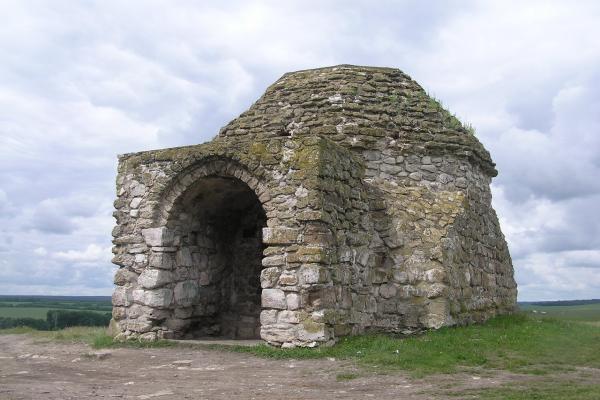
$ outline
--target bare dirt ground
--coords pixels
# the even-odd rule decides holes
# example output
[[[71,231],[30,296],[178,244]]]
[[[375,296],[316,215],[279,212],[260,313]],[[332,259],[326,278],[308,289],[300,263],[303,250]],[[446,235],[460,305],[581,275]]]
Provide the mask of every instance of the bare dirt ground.
[[[0,399],[78,399],[97,398],[138,399],[259,399],[264,400],[288,398],[293,399],[445,399],[444,391],[450,387],[454,390],[497,386],[508,382],[526,378],[503,373],[479,376],[465,374],[445,375],[416,380],[403,373],[379,374],[359,369],[350,362],[330,359],[314,360],[280,360],[262,359],[249,355],[220,351],[191,348],[115,349],[96,351],[83,344],[40,342],[26,335],[1,335],[0,340]],[[339,374],[358,374],[357,378],[349,380],[338,380]]]

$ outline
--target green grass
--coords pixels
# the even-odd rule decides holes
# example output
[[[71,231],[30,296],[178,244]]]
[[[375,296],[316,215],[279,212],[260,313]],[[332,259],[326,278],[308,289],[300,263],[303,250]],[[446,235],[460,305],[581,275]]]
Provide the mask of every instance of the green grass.
[[[542,382],[530,383],[523,385],[507,385],[497,388],[490,388],[474,390],[468,390],[449,394],[452,396],[456,396],[460,398],[495,400],[563,400],[567,399],[588,400],[596,400],[600,399],[600,384],[593,384],[569,381],[546,381]]]
[[[330,357],[354,361],[358,365],[379,371],[394,370],[410,371],[414,377],[440,373],[452,373],[473,368],[493,370],[497,369],[533,375],[544,375],[559,371],[572,371],[577,367],[587,367],[600,368],[600,326],[584,322],[560,320],[551,318],[542,318],[521,313],[514,315],[496,317],[485,324],[444,328],[415,337],[399,338],[383,335],[368,335],[343,338],[333,347],[282,349],[261,345],[249,347],[209,345],[210,348],[253,354],[260,357],[282,359],[309,359]],[[20,328],[2,331],[0,333],[27,333],[41,340],[72,341],[86,343],[95,348],[120,347],[169,347],[179,345],[170,341],[147,342],[134,341],[116,342],[106,334],[104,328],[79,327],[46,332]]]
[[[386,370],[406,370],[417,376],[440,373],[453,373],[465,368],[503,369],[514,372],[541,375],[558,370],[570,370],[576,366],[587,366],[600,368],[600,328],[588,324],[544,318],[535,318],[522,314],[496,317],[485,324],[443,329],[429,332],[419,337],[397,338],[381,335],[369,335],[343,338],[334,347],[311,349],[298,348],[292,349],[280,349],[262,345],[253,347],[233,346],[230,350],[252,354],[262,357],[285,359],[321,358],[326,357],[355,360],[359,365]]]
[[[336,375],[336,380],[339,381],[346,381],[355,379],[359,377],[360,376],[356,373],[340,373]]]
[[[81,343],[86,344],[96,349],[105,348],[116,348],[120,347],[141,348],[173,347],[178,345],[172,342],[163,340],[152,342],[148,342],[133,340],[122,342],[118,341],[114,341],[113,337],[106,333],[106,328],[102,327],[72,327],[54,331],[40,331],[27,327],[20,327],[0,330],[0,335],[5,334],[26,334],[41,342],[52,341],[62,342]]]

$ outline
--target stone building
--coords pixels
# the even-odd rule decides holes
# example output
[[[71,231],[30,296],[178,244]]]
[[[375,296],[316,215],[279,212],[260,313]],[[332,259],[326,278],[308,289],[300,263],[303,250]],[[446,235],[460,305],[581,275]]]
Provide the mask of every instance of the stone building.
[[[341,65],[286,74],[246,111],[223,128],[212,141],[198,145],[128,154],[119,157],[114,237],[114,263],[120,266],[115,276],[112,328],[120,338],[136,337],[141,339],[206,337],[259,338],[279,347],[308,346],[331,343],[341,336],[372,331],[401,332],[481,321],[514,308],[517,294],[509,252],[491,203],[490,182],[497,172],[490,156],[474,135],[408,76],[396,69]]]

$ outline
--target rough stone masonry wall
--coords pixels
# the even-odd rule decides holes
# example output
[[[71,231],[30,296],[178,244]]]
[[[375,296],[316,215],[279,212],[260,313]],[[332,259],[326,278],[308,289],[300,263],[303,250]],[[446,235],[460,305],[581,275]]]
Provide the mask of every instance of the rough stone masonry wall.
[[[188,334],[190,326],[216,327],[214,333],[223,333],[224,329],[217,329],[215,320],[203,325],[202,318],[214,318],[217,302],[208,300],[211,296],[211,280],[224,272],[223,263],[227,263],[210,243],[218,239],[201,229],[181,222],[191,220],[201,225],[201,216],[189,215],[190,208],[182,206],[194,199],[199,182],[218,177],[240,181],[255,193],[265,212],[267,225],[262,232],[262,240],[265,247],[262,262],[260,332],[261,337],[273,344],[308,345],[331,340],[331,330],[321,319],[319,312],[323,305],[317,283],[329,284],[329,275],[322,275],[315,266],[321,263],[329,265],[327,231],[323,229],[321,196],[317,193],[320,138],[284,139],[248,142],[220,140],[203,145],[126,155],[121,158],[117,183],[118,198],[115,202],[117,226],[114,230],[114,262],[121,267],[115,275],[116,288],[113,297],[113,328],[121,338],[136,337],[150,340],[163,337],[182,337]],[[212,333],[205,329],[202,334]]]
[[[406,331],[479,321],[514,308],[516,289],[509,253],[492,206],[489,184],[496,171],[487,151],[469,131],[401,71],[382,68],[340,66],[283,75],[251,108],[225,127],[214,141],[203,145],[126,155],[120,159],[117,190],[114,262],[121,266],[115,277],[113,327],[123,337],[159,338],[211,334],[246,337],[259,334],[268,343],[285,346],[308,346],[331,342],[341,335],[362,333],[369,330]],[[248,199],[249,221],[238,223],[229,232],[217,223],[241,210],[229,210],[223,194],[210,201],[202,197],[206,189]],[[256,279],[261,237],[263,254],[260,276],[260,306]],[[248,284],[238,297],[235,293],[245,280]],[[222,246],[231,237],[233,246]],[[255,228],[266,223],[263,232]]]
[[[490,180],[497,173],[488,153],[474,135],[408,76],[397,69],[349,66],[342,66],[288,73],[270,87],[252,107],[221,130],[221,137],[244,138],[320,135],[360,155],[366,166],[364,183],[371,187],[376,205],[369,214],[370,222],[357,229],[360,233],[375,238],[367,245],[361,242],[351,245],[339,243],[341,249],[349,248],[353,258],[349,263],[356,272],[365,267],[356,261],[369,264],[368,271],[378,271],[379,276],[365,284],[354,284],[352,290],[360,308],[370,311],[355,315],[352,331],[357,332],[370,328],[389,330],[416,329],[477,320],[512,310],[516,300],[516,286],[507,247],[495,214],[491,208]],[[384,244],[378,242],[383,236]]]

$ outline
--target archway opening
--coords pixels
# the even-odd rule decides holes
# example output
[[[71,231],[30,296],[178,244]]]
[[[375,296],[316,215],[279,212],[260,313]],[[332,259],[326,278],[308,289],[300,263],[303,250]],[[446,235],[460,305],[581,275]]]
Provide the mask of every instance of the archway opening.
[[[177,282],[174,292],[175,307],[174,312],[176,319],[185,323],[175,327],[180,338],[198,338],[215,336],[233,339],[259,339],[261,302],[261,287],[260,282],[261,264],[264,247],[262,240],[262,229],[266,224],[266,216],[261,204],[253,190],[237,178],[210,176],[199,179],[181,197],[169,223],[170,227],[175,230],[180,238],[179,249],[177,253],[175,274]]]

